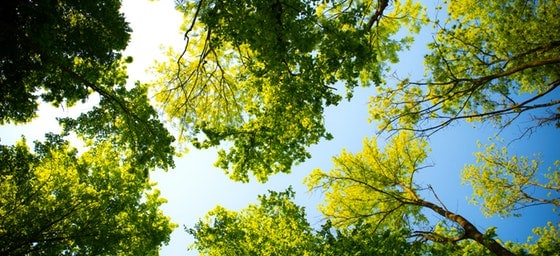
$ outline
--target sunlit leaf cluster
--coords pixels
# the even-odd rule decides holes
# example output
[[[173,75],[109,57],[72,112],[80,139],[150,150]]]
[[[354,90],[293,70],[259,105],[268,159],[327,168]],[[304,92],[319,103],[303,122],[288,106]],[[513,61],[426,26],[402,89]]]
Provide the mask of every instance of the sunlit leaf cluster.
[[[380,130],[414,130],[427,134],[431,134],[457,120],[476,121],[491,120],[500,127],[506,127],[524,112],[531,111],[531,125],[526,126],[529,131],[544,124],[558,123],[557,107],[560,103],[555,92],[560,84],[560,76],[558,69],[560,62],[560,38],[557,31],[560,25],[555,17],[559,15],[558,1],[522,1],[497,0],[484,2],[468,1],[445,1],[448,13],[446,21],[434,20],[434,27],[437,32],[432,43],[428,47],[429,53],[425,58],[425,78],[418,81],[404,79],[395,87],[381,88],[379,95],[372,97],[371,119],[381,121]],[[396,106],[390,111],[386,111],[386,104]],[[545,111],[536,112],[539,108]]]
[[[297,205],[291,201],[294,197],[294,193],[290,188],[284,192],[271,192],[267,195],[262,195],[258,197],[259,204],[252,204],[238,212],[229,210],[219,206],[208,212],[205,218],[201,220],[192,228],[186,231],[195,237],[196,241],[191,248],[196,249],[203,255],[314,255],[312,229],[305,217],[304,208]]]
[[[354,154],[344,151],[337,157],[333,159],[334,169],[328,172],[317,169],[309,177],[306,182],[310,189],[317,188],[325,190],[325,202],[320,208],[321,212],[333,220],[334,225],[347,226],[352,225],[360,220],[365,219],[374,226],[382,229],[400,227],[409,222],[423,221],[424,217],[420,213],[420,208],[407,204],[417,199],[417,190],[422,188],[414,184],[414,174],[421,169],[428,152],[426,141],[415,139],[411,133],[402,133],[392,138],[386,145],[384,150],[380,150],[375,139],[365,139],[363,151]]]
[[[237,2],[201,1],[180,3],[177,8],[185,14],[184,28],[186,41],[184,51],[169,51],[170,60],[159,64],[156,69],[160,76],[155,85],[156,98],[167,115],[180,128],[182,141],[190,141],[195,147],[204,148],[224,144],[216,165],[225,170],[233,180],[247,181],[251,172],[259,181],[266,181],[269,175],[279,172],[289,172],[292,166],[311,157],[305,147],[318,143],[320,139],[330,139],[331,135],[325,130],[323,115],[324,107],[338,104],[343,97],[351,98],[353,89],[358,86],[380,85],[385,80],[381,77],[387,62],[397,62],[397,52],[411,43],[411,37],[395,38],[396,33],[405,26],[416,33],[422,21],[422,8],[418,3],[394,1],[390,9],[381,1],[324,1],[302,0],[272,1],[257,0]],[[346,93],[337,90],[346,88]]]
[[[0,255],[57,255],[62,253],[92,255],[157,255],[162,242],[168,241],[170,232],[177,226],[157,208],[166,201],[159,197],[159,191],[151,189],[154,184],[147,184],[135,173],[129,171],[130,163],[114,160],[119,158],[119,152],[110,143],[101,143],[80,155],[62,137],[51,134],[45,143],[36,142],[35,152],[30,151],[24,140],[13,146],[1,146],[0,151],[1,162],[0,199]],[[145,232],[151,233],[146,237]]]
[[[552,205],[556,210],[560,204],[560,171],[559,169],[560,161],[556,161],[553,166],[549,167],[547,170],[543,170],[542,163],[538,158],[532,160],[525,156],[509,156],[507,147],[499,147],[495,142],[488,145],[481,145],[479,142],[479,147],[484,147],[484,151],[475,153],[477,164],[467,164],[462,172],[463,183],[469,183],[473,189],[473,195],[472,202],[476,203],[480,203],[483,213],[488,216],[496,214],[503,216],[518,215],[516,211],[526,207],[534,205],[547,204]]]

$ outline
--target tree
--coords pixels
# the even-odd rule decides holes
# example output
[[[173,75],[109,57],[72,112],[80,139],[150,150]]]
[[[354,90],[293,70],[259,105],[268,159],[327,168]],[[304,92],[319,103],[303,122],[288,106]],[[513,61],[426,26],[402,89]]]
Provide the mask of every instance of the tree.
[[[341,227],[347,227],[358,222],[370,223],[375,230],[395,230],[404,227],[409,230],[427,221],[422,210],[431,210],[445,219],[455,224],[458,230],[449,234],[443,233],[436,229],[427,231],[419,230],[414,232],[414,236],[436,243],[451,243],[461,245],[462,240],[472,240],[497,255],[514,255],[491,236],[480,231],[465,217],[447,209],[430,185],[423,187],[415,183],[414,176],[418,171],[426,167],[421,165],[427,156],[426,140],[415,138],[411,132],[402,132],[395,135],[387,144],[384,151],[380,151],[375,140],[364,140],[364,151],[354,154],[344,151],[337,157],[333,159],[335,168],[327,173],[318,169],[314,171],[306,181],[310,188],[321,188],[325,190],[325,202],[320,208],[323,214],[333,220],[334,225]],[[420,193],[423,189],[433,193],[437,203],[423,199]]]
[[[76,118],[60,118],[66,134],[73,132],[85,139],[92,139],[97,142],[110,141],[121,149],[124,158],[134,162],[133,166],[147,178],[149,170],[157,167],[165,169],[173,166],[173,157],[175,150],[171,144],[174,139],[160,121],[157,113],[149,103],[146,86],[137,83],[134,88],[127,89],[126,84],[127,80],[126,65],[132,61],[131,57],[123,58],[120,52],[127,46],[131,31],[120,10],[120,1],[116,0],[99,2],[77,1],[73,0],[63,1],[11,1],[2,3],[0,23],[2,22],[1,38],[3,47],[0,51],[0,83],[3,89],[0,93],[0,124],[11,122],[21,123],[30,121],[35,115],[40,100],[57,106],[63,104],[70,107],[78,101],[85,102],[94,91],[100,96],[100,103],[90,111]]]
[[[120,1],[116,0],[97,2],[67,0],[69,1],[50,0],[46,1],[8,1],[2,3],[0,17],[1,27],[0,74],[0,83],[3,89],[0,95],[0,123],[11,122],[27,122],[35,116],[39,99],[57,105],[65,103],[69,106],[80,100],[86,100],[93,90],[106,97],[113,83],[98,83],[103,77],[117,69],[115,62],[121,59],[121,52],[126,46],[130,37],[130,29],[123,16],[119,11]]]
[[[535,234],[540,236],[538,240],[531,244],[532,237],[528,239],[530,244],[526,244],[525,247],[531,255],[551,255],[558,254],[558,251],[560,251],[560,224],[557,223],[555,227],[552,222],[548,222],[546,227],[539,227],[534,229],[533,231]]]
[[[475,203],[480,203],[484,214],[488,216],[497,214],[503,217],[509,216],[513,213],[519,215],[516,211],[528,207],[537,205],[546,204],[553,206],[553,210],[557,210],[560,205],[560,170],[559,172],[560,160],[555,160],[554,165],[543,171],[541,167],[542,162],[537,159],[530,160],[527,156],[509,156],[507,147],[497,147],[496,142],[488,145],[484,145],[485,151],[474,153],[477,159],[475,164],[470,164],[466,165],[462,172],[463,183],[469,183],[473,188],[473,196],[472,201]]]
[[[160,247],[169,241],[169,236],[176,225],[157,208],[166,201],[159,196],[159,191],[152,190],[153,184],[147,184],[137,173],[128,171],[131,167],[129,162],[120,160],[119,150],[110,143],[100,143],[80,155],[61,136],[49,134],[45,143],[36,142],[35,153],[30,151],[24,139],[13,146],[0,146],[0,153],[0,227],[0,254],[5,255],[147,255],[157,255]]]
[[[342,229],[333,227],[331,222],[328,220],[317,233],[319,240],[315,255],[329,256],[371,255],[425,255],[429,248],[423,244],[417,241],[411,241],[406,238],[410,236],[410,230],[402,229],[387,230],[382,232],[376,232],[369,223],[357,223],[353,226]]]
[[[505,128],[524,113],[528,113],[532,122],[526,128],[525,132],[531,132],[539,126],[555,123],[559,126],[560,114],[558,109],[560,102],[557,96],[557,89],[560,84],[560,75],[558,71],[560,64],[560,36],[557,32],[560,28],[560,22],[555,17],[559,16],[558,1],[495,0],[484,2],[466,1],[445,1],[448,9],[448,18],[443,25],[437,19],[434,24],[437,30],[434,40],[429,46],[430,51],[425,60],[426,79],[418,81],[403,80],[397,86],[380,88],[380,93],[372,98],[371,103],[372,120],[380,121],[381,131],[402,130],[413,130],[420,134],[430,135],[458,120],[477,121],[493,120],[500,128]]]
[[[270,191],[267,195],[258,196],[258,204],[252,204],[245,208],[238,211],[231,211],[218,206],[210,212],[192,228],[186,231],[195,237],[195,241],[191,248],[197,249],[201,255],[319,255],[323,256],[338,255],[375,255],[379,254],[400,255],[420,255],[423,248],[417,243],[410,243],[400,235],[407,231],[400,232],[395,230],[379,234],[372,233],[370,227],[366,224],[342,230],[333,228],[330,222],[325,223],[319,231],[315,231],[308,222],[305,216],[304,208],[296,205],[293,201],[295,195],[291,188],[283,192]]]
[[[296,205],[290,200],[294,198],[294,193],[290,187],[284,192],[278,192],[270,191],[268,195],[258,196],[259,204],[251,205],[237,212],[228,210],[222,207],[218,206],[208,213],[204,219],[197,222],[194,228],[187,229],[188,233],[194,236],[195,242],[191,247],[203,255],[312,255],[313,249],[314,237],[310,226],[305,217],[304,208]]]
[[[180,1],[177,7],[185,16],[184,30],[186,42],[184,50],[179,52],[169,50],[170,59],[156,67],[161,76],[155,83],[156,98],[167,115],[179,128],[181,141],[190,141],[197,149],[222,145],[216,165],[225,170],[233,180],[247,182],[251,173],[261,182],[266,181],[269,175],[280,172],[289,172],[292,166],[310,157],[305,147],[331,137],[323,125],[323,111],[325,107],[338,104],[344,95],[336,90],[342,86],[346,88],[346,97],[351,99],[353,87],[383,83],[382,73],[386,68],[386,63],[398,61],[396,53],[411,42],[411,37],[392,38],[403,26],[416,33],[422,21],[423,10],[419,4],[408,1],[381,1],[324,1],[306,0],[206,1]]]

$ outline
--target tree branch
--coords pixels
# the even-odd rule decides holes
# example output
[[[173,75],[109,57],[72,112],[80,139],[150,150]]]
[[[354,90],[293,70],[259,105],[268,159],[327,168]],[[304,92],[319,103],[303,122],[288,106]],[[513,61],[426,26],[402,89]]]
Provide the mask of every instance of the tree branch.
[[[428,240],[433,242],[442,243],[452,243],[454,244],[461,240],[462,240],[466,239],[464,235],[456,237],[450,238],[452,237],[446,237],[437,233],[429,231],[414,231],[412,236],[415,237],[420,237],[424,239],[424,240]]]
[[[370,30],[372,29],[374,23],[380,24],[379,23],[384,11],[388,6],[388,4],[389,0],[378,0],[377,5],[376,11],[375,12],[371,17],[369,20],[369,21],[365,27],[365,29],[369,31]]]
[[[447,210],[431,202],[419,199],[410,204],[428,208],[449,220],[454,222],[461,226],[464,231],[464,237],[474,240],[488,249],[492,252],[499,256],[514,256],[514,254],[499,243],[495,240],[491,238],[487,237],[478,230],[472,223],[462,216],[453,212]]]

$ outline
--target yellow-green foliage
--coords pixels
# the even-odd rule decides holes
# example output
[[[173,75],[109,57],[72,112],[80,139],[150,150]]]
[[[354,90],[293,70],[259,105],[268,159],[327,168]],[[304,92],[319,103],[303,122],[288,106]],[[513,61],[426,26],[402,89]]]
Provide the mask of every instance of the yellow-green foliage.
[[[284,192],[269,192],[269,195],[259,195],[259,204],[252,204],[239,211],[232,211],[219,206],[207,213],[206,217],[198,222],[195,227],[187,230],[196,240],[191,248],[196,249],[203,255],[282,255],[312,255],[314,242],[312,230],[305,217],[304,209],[291,201],[294,197],[294,193],[291,188]]]
[[[99,144],[80,155],[59,137],[53,136],[45,143],[36,143],[37,154],[31,153],[23,141],[11,147],[1,146],[0,151],[1,163],[0,168],[0,203],[0,238],[0,255],[22,255],[32,252],[48,255],[73,254],[96,255],[158,255],[160,246],[169,241],[169,236],[176,225],[157,208],[166,201],[159,197],[159,191],[151,189],[154,184],[146,184],[142,175],[130,171],[128,163],[119,160],[120,154],[110,143]]]
[[[557,208],[560,204],[559,196],[560,186],[560,171],[559,169],[560,161],[556,161],[554,165],[545,170],[541,167],[542,163],[538,158],[532,160],[525,156],[509,156],[507,147],[499,147],[495,142],[487,145],[483,145],[479,143],[479,147],[484,147],[484,152],[475,152],[476,160],[476,164],[470,164],[466,165],[462,172],[463,183],[467,183],[471,185],[473,189],[473,197],[471,201],[476,204],[480,203],[483,213],[488,216],[496,214],[503,216],[517,215],[516,210],[532,205],[545,204],[550,204]],[[498,142],[502,141],[498,137]]]
[[[402,201],[416,201],[416,189],[418,189],[413,180],[415,173],[421,168],[429,150],[425,140],[414,138],[413,133],[399,133],[387,142],[384,149],[379,149],[375,139],[365,139],[363,150],[355,154],[345,151],[333,159],[334,169],[328,172],[317,169],[306,179],[306,183],[310,189],[317,188],[325,190],[325,201],[320,207],[321,212],[333,220],[334,225],[343,227],[352,225],[359,221],[365,220],[370,223],[384,227],[398,228],[408,221],[407,215],[419,221],[423,219],[419,214],[419,207],[412,207],[405,205]]]
[[[371,119],[381,122],[380,129],[387,130],[412,128],[429,133],[447,125],[456,120],[478,121],[493,120],[496,124],[506,126],[522,112],[543,108],[556,112],[557,99],[542,99],[544,95],[551,94],[560,84],[558,69],[560,65],[560,36],[557,32],[560,27],[560,23],[556,17],[560,16],[559,2],[555,0],[534,1],[514,0],[496,0],[481,2],[467,0],[461,1],[445,1],[448,13],[446,21],[434,20],[436,32],[433,43],[428,46],[429,52],[425,58],[426,77],[418,81],[411,81],[405,79],[395,87],[381,87],[378,94],[371,98]],[[554,114],[550,115],[539,113],[543,118],[538,120],[546,122],[555,120]]]
[[[337,105],[345,95],[349,100],[355,87],[383,84],[382,73],[386,70],[385,62],[397,62],[397,52],[411,43],[412,37],[394,38],[398,31],[405,27],[416,33],[423,21],[423,9],[419,3],[410,1],[390,1],[393,5],[385,10],[384,17],[374,26],[368,27],[369,20],[377,10],[378,1],[326,1],[322,2],[299,0],[276,1],[258,0],[254,1],[202,1],[195,3],[185,3],[178,8],[185,14],[184,29],[187,41],[184,50],[169,50],[169,61],[157,64],[156,70],[160,75],[154,86],[156,100],[181,133],[179,141],[188,142],[199,148],[217,146],[224,142],[216,165],[224,170],[234,180],[247,182],[251,173],[261,182],[266,181],[269,175],[280,172],[289,172],[292,166],[309,158],[306,147],[332,137],[324,128],[323,112],[326,106]],[[347,93],[339,92],[339,88],[345,88]]]

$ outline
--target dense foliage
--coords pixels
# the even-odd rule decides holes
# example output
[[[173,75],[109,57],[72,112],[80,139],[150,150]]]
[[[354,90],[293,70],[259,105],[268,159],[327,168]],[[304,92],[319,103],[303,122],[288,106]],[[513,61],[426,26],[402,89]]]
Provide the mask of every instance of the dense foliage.
[[[560,248],[560,223],[552,219],[545,227],[536,227],[526,243],[502,241],[493,227],[479,227],[463,213],[451,209],[438,197],[438,188],[417,180],[417,174],[431,168],[429,138],[461,121],[493,123],[502,133],[513,125],[521,128],[521,137],[539,131],[539,127],[560,123],[558,88],[560,84],[560,3],[556,0],[446,1],[435,7],[410,0],[258,0],[232,1],[212,0],[175,0],[177,10],[183,15],[184,49],[168,49],[166,61],[157,62],[155,81],[130,83],[126,68],[133,58],[121,56],[130,38],[131,30],[120,10],[121,1],[33,0],[3,2],[0,7],[0,124],[31,122],[42,102],[70,108],[81,100],[94,106],[77,117],[58,117],[62,134],[49,134],[31,150],[24,138],[14,145],[0,145],[0,255],[157,255],[176,226],[159,208],[165,201],[149,180],[150,170],[174,168],[174,138],[159,119],[162,115],[176,131],[180,147],[219,148],[216,165],[235,181],[247,182],[252,178],[265,183],[271,175],[290,172],[295,165],[311,158],[308,147],[333,138],[325,126],[325,109],[351,99],[356,87],[375,87],[369,106],[370,120],[380,126],[371,133],[388,136],[368,137],[359,152],[344,150],[334,158],[331,170],[316,169],[304,180],[310,190],[324,192],[324,201],[318,208],[325,217],[320,226],[307,222],[305,208],[294,203],[295,193],[291,188],[258,196],[258,202],[236,212],[218,205],[186,232],[196,238],[191,248],[204,255],[558,255]],[[544,206],[556,211],[560,203],[560,160],[542,162],[538,154],[528,157],[509,150],[509,145],[497,136],[487,145],[479,143],[482,152],[474,152],[476,163],[466,163],[459,175],[473,190],[471,200],[487,216],[511,217],[523,214],[522,208]],[[430,29],[433,35],[424,60],[425,73],[421,79],[402,77],[395,71],[396,82],[388,78],[390,65],[399,61],[398,54],[412,44],[415,36]],[[83,145],[78,150],[69,144],[68,135],[76,135]]]
[[[180,127],[182,141],[191,141],[195,147],[206,148],[223,144],[216,165],[225,170],[232,179],[247,182],[251,173],[262,183],[273,173],[290,171],[292,166],[310,157],[306,147],[318,143],[320,139],[330,139],[331,135],[325,130],[323,113],[326,106],[337,105],[344,95],[350,100],[355,86],[381,85],[384,79],[382,75],[387,63],[398,61],[396,52],[410,44],[412,38],[405,36],[397,40],[392,37],[404,27],[416,33],[422,21],[422,7],[417,3],[395,1],[390,10],[374,1],[328,1],[300,0],[278,1],[259,0],[230,2],[218,1],[183,1],[177,7],[184,14],[185,50],[169,52],[170,60],[160,64],[157,68],[161,75],[155,86],[157,99],[169,118]],[[346,88],[345,94],[337,90]]]
[[[164,75],[158,91],[169,115],[195,145],[203,148],[229,141],[216,164],[228,172],[232,179],[246,181],[250,171],[262,182],[268,175],[292,166],[293,157],[306,151],[275,151],[274,141],[290,149],[304,149],[318,140],[304,141],[317,133],[325,139],[322,123],[324,106],[337,103],[329,95],[340,97],[333,88],[346,87],[348,97],[356,85],[377,85],[377,94],[372,95],[370,105],[370,121],[379,122],[379,133],[390,131],[391,137],[383,149],[379,149],[376,136],[365,140],[363,151],[356,153],[345,151],[333,159],[334,167],[331,171],[316,170],[305,180],[310,188],[324,191],[325,201],[318,207],[326,218],[326,230],[314,231],[305,254],[324,255],[323,247],[340,255],[401,254],[437,255],[475,255],[554,254],[560,243],[557,222],[533,230],[539,239],[521,243],[504,242],[497,237],[494,226],[481,231],[467,217],[452,211],[438,197],[437,189],[416,181],[415,174],[429,166],[424,162],[430,153],[426,136],[437,136],[437,132],[460,120],[483,122],[489,121],[503,131],[513,124],[522,127],[521,136],[536,132],[540,126],[558,123],[558,100],[560,41],[558,37],[560,8],[557,1],[513,1],[497,0],[484,3],[467,0],[445,2],[429,12],[437,13],[433,19],[424,18],[423,7],[410,2],[392,1],[249,1],[233,4],[216,1],[181,2],[178,7],[188,14],[185,27],[187,43],[185,50],[175,61],[160,67]],[[473,186],[472,202],[480,205],[484,215],[519,216],[523,208],[544,205],[557,209],[560,196],[558,161],[547,168],[542,161],[510,153],[501,139],[497,139],[475,154],[476,164],[467,164],[461,173],[464,183]],[[414,32],[425,23],[432,23],[434,36],[425,59],[425,74],[422,80],[398,79],[397,84],[383,83],[387,62],[398,61],[396,53],[410,43],[411,37],[395,38],[407,26]],[[258,235],[259,228],[237,221],[263,215],[252,211],[231,212],[224,209],[235,225],[220,221],[223,217],[212,213],[189,232],[196,237],[194,247],[211,254],[219,249],[205,242],[207,230],[226,230],[230,234],[253,234],[262,239],[279,230],[273,226],[265,225],[266,234]],[[320,130],[287,127],[308,116],[303,111],[317,105],[317,110],[313,115]],[[220,244],[239,245],[239,237],[227,235]],[[358,240],[377,244],[375,251],[353,244]],[[258,142],[265,133],[271,139],[284,139]],[[426,216],[434,213],[440,216],[439,222]],[[272,215],[276,218],[301,218],[297,216]],[[283,140],[295,136],[295,144]],[[302,28],[295,34],[290,29],[296,26]],[[274,245],[263,239],[264,248]],[[294,99],[303,101],[299,105],[291,103]],[[323,88],[317,98],[315,88]],[[232,111],[221,105],[236,106]],[[262,200],[260,207],[269,207]],[[294,84],[299,90],[289,90]],[[220,112],[201,112],[210,109]],[[219,228],[211,223],[221,223]]]
[[[46,142],[35,142],[35,153],[31,152],[23,140],[12,146],[0,146],[0,153],[0,236],[0,254],[5,255],[140,255],[157,255],[161,244],[169,241],[169,235],[176,225],[157,208],[166,200],[159,197],[159,191],[152,190],[153,184],[148,184],[137,174],[131,171],[131,162],[115,161],[119,156],[118,148],[113,147],[110,143],[101,143],[80,154],[59,136],[49,134]]]
[[[0,82],[2,89],[0,96],[0,122],[28,122],[35,116],[39,99],[58,105],[65,103],[70,106],[81,100],[85,100],[93,91],[109,93],[111,87],[116,84],[111,73],[116,72],[119,66],[114,63],[122,57],[119,52],[127,46],[130,36],[130,29],[119,9],[121,1],[117,0],[99,2],[68,0],[70,1],[47,0],[49,1],[7,1],[2,3],[1,18]]]
[[[150,104],[145,86],[138,83],[132,88],[127,88],[126,65],[132,61],[131,57],[124,58],[121,53],[128,44],[131,31],[120,10],[121,1],[48,0],[44,1],[3,1],[0,7],[0,124],[32,122],[40,104],[46,103],[69,108],[79,101],[86,102],[93,93],[100,102],[89,102],[94,108],[76,118],[62,117],[58,120],[63,127],[62,135],[47,134],[44,142],[35,142],[35,150],[30,150],[23,140],[14,145],[0,145],[0,255],[158,255],[160,247],[169,241],[169,237],[175,226],[159,208],[165,201],[149,181],[149,171],[158,168],[166,169],[173,166],[174,149],[171,144],[174,139],[159,120],[156,111]],[[66,141],[66,135],[77,135],[83,144],[79,152]]]

